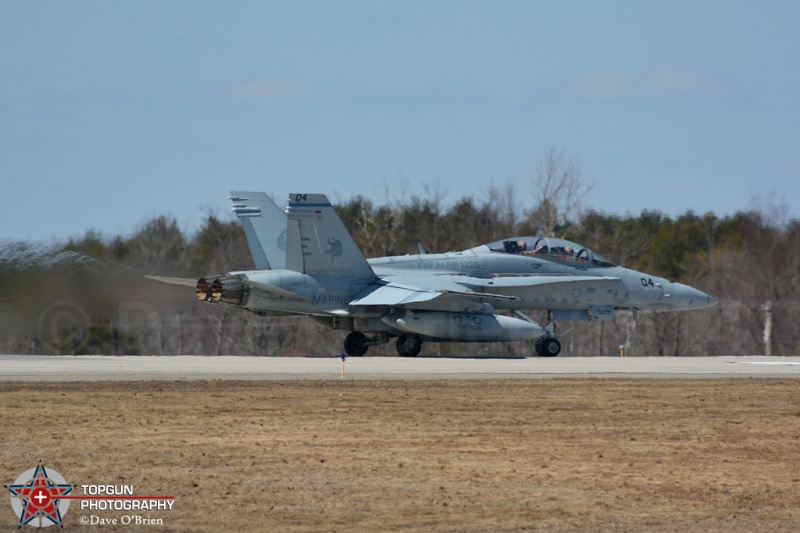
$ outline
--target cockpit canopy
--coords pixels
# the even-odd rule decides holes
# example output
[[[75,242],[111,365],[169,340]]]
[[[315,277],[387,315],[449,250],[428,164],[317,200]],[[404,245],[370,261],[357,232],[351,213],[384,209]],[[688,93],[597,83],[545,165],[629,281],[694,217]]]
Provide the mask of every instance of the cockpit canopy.
[[[491,243],[486,245],[491,251],[503,253],[532,256],[538,258],[573,263],[583,264],[587,266],[602,267],[611,267],[618,266],[607,259],[576,243],[562,239],[541,237],[516,237]]]

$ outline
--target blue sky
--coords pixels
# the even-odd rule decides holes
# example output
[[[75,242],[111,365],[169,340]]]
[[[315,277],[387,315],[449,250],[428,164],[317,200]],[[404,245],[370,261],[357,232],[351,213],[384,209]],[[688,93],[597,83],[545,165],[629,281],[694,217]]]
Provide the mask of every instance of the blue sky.
[[[228,190],[262,190],[283,199],[291,192],[321,192],[342,200],[361,194],[376,201],[427,194],[423,185],[438,186],[450,202],[469,194],[482,201],[489,186],[512,180],[525,206],[534,201],[529,179],[544,151],[552,145],[578,162],[584,181],[594,183],[585,205],[613,214],[655,209],[674,215],[690,210],[725,215],[750,208],[754,197],[773,195],[796,218],[800,213],[800,2],[705,2],[374,1],[208,2],[195,0],[162,2],[2,2],[0,8],[0,180],[5,200],[0,216],[0,239],[63,239],[95,228],[107,236],[130,234],[154,215],[171,214],[189,231],[197,227],[207,211],[228,212]]]

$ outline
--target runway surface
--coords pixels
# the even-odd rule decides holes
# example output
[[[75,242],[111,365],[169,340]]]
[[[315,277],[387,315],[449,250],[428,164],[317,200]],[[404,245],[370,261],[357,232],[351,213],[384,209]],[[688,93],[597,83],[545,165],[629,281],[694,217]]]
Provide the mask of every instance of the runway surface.
[[[344,379],[462,379],[606,377],[655,378],[710,378],[735,377],[800,378],[800,357],[719,356],[715,357],[623,357],[491,358],[423,358],[377,357],[347,358],[344,364]],[[0,381],[115,381],[138,380],[281,380],[342,379],[342,360],[334,357],[254,357],[228,356],[56,356],[0,355]]]

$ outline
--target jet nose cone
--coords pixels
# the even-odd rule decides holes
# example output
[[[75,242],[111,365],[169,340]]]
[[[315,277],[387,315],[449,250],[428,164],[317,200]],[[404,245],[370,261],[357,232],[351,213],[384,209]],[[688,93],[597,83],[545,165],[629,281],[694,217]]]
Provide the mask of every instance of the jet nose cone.
[[[673,308],[689,310],[694,309],[702,309],[710,307],[717,304],[717,300],[702,291],[686,285],[675,283],[672,288],[673,290]]]

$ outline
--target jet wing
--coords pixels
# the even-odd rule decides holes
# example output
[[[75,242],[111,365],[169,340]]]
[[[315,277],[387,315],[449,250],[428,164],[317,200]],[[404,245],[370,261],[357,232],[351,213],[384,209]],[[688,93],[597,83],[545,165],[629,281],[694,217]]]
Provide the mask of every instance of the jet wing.
[[[437,291],[431,291],[413,287],[394,284],[386,284],[388,285],[377,286],[373,285],[365,291],[359,294],[357,298],[350,302],[350,306],[399,306],[430,301],[442,294]]]
[[[367,289],[350,302],[350,306],[367,307],[400,307],[410,309],[441,310],[459,311],[479,308],[485,303],[518,301],[523,298],[530,298],[538,293],[576,289],[604,289],[615,283],[619,282],[619,278],[613,277],[555,275],[511,276],[491,278],[478,278],[455,275],[438,275],[412,278],[408,283],[393,280],[383,284],[374,284]]]
[[[516,300],[516,297],[504,295],[475,291],[456,283],[436,279],[436,289],[427,289],[412,285],[395,282],[390,282],[386,284],[374,284],[360,294],[357,298],[350,302],[350,306],[377,307],[401,307],[411,309],[450,310],[459,310],[479,306],[483,302],[495,300]]]

